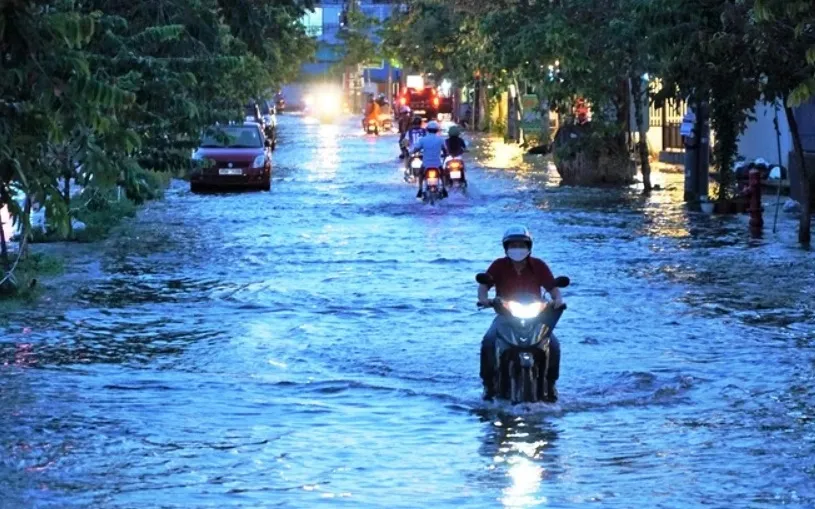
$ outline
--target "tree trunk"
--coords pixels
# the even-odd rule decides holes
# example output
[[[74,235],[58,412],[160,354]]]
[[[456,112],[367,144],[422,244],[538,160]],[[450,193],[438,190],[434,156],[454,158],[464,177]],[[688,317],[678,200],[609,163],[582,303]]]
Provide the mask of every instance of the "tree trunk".
[[[651,172],[647,139],[647,129],[643,118],[642,105],[642,82],[639,76],[631,76],[631,90],[633,98],[635,114],[639,139],[637,144],[641,167],[641,171],[643,179],[644,193],[651,193],[652,187],[650,177]],[[648,99],[648,92],[646,88],[646,99]]]
[[[68,213],[68,234],[67,238],[69,239],[72,238],[72,227],[71,204],[71,197],[70,176],[68,173],[64,178],[63,197]]]
[[[10,261],[8,255],[8,251],[7,242],[5,236],[4,225],[1,219],[0,222],[0,258],[2,258],[2,262],[4,270],[2,274],[4,276],[10,269]],[[2,209],[1,205],[0,209]]]
[[[483,78],[479,80],[478,93],[478,129],[483,132],[488,130],[489,126],[489,109],[487,89],[484,82]]]
[[[22,240],[30,239],[31,231],[31,226],[30,222],[32,205],[32,199],[26,192],[25,203],[23,212],[22,231]],[[23,250],[22,257],[24,259],[28,257],[28,242],[24,242],[20,241],[20,249]]]
[[[785,101],[785,110],[793,142],[795,154],[799,162],[802,205],[799,223],[799,230],[798,234],[799,242],[803,245],[809,245],[811,241],[811,208],[810,183],[805,162],[804,153],[797,122],[794,115],[793,109],[786,105]]]

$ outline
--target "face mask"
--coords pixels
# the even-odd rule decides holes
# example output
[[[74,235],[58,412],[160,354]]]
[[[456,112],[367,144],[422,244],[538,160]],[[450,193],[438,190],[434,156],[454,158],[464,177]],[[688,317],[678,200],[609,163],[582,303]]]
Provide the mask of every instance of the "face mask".
[[[530,250],[525,248],[509,248],[506,253],[509,258],[516,262],[520,262],[526,259],[530,254]]]

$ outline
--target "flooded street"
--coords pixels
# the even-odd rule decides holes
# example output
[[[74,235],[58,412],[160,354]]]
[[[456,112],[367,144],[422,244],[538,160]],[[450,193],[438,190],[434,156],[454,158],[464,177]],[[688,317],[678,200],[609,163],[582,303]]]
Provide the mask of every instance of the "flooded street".
[[[434,207],[415,201],[415,187],[402,181],[396,136],[364,137],[357,119],[331,126],[282,115],[271,192],[193,195],[181,181],[105,243],[77,248],[60,291],[67,296],[6,313],[0,337],[0,508],[288,507],[572,507],[592,501],[603,507],[815,507],[815,254],[796,248],[790,219],[781,218],[782,236],[771,235],[772,208],[765,215],[767,239],[748,240],[746,217],[709,217],[682,209],[681,174],[655,177],[671,189],[643,199],[637,191],[559,188],[555,172],[517,162],[507,148],[484,149],[478,165],[470,164],[471,196],[455,195]],[[507,225],[525,223],[535,235],[534,253],[573,282],[563,293],[569,307],[557,328],[563,351],[559,404],[524,407],[481,403],[477,345],[494,315],[477,309],[474,276],[503,254],[499,239]]]

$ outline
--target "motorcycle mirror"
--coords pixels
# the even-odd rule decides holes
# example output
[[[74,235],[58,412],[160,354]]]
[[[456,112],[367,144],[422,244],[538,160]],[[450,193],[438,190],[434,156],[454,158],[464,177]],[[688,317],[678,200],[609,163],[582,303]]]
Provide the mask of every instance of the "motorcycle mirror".
[[[560,276],[555,278],[555,286],[558,288],[565,288],[569,286],[570,284],[570,278],[569,278],[565,276]]]
[[[482,284],[488,286],[492,286],[494,281],[493,280],[493,279],[489,274],[485,273],[480,273],[476,275],[476,281],[480,284]]]

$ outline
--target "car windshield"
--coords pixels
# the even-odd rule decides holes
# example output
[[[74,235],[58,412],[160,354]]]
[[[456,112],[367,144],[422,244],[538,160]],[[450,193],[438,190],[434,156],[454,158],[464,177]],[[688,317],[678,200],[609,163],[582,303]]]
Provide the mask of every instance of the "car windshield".
[[[211,129],[204,135],[201,143],[201,147],[208,148],[263,148],[263,142],[257,128],[247,126],[243,127],[236,126],[234,127],[223,127],[219,129]]]

